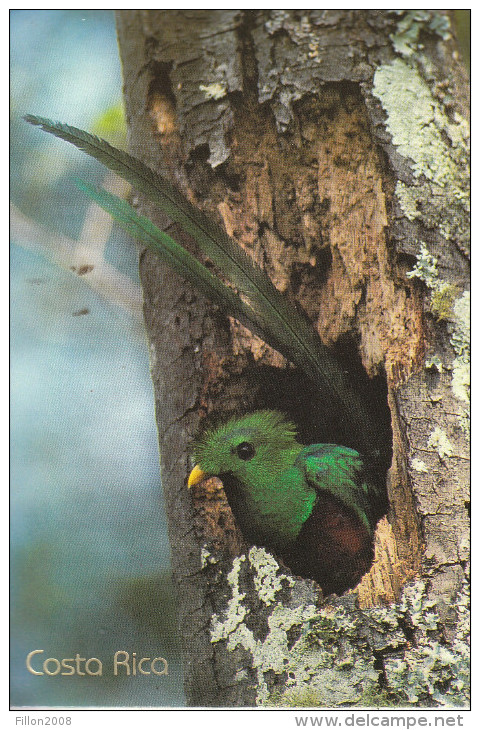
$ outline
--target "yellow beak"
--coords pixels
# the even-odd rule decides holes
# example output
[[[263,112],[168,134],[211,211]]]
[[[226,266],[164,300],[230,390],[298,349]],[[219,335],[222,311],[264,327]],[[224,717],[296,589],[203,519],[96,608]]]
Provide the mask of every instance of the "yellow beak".
[[[202,471],[200,467],[196,465],[191,472],[188,479],[188,489],[195,485],[199,483],[203,480],[208,476],[206,472]]]

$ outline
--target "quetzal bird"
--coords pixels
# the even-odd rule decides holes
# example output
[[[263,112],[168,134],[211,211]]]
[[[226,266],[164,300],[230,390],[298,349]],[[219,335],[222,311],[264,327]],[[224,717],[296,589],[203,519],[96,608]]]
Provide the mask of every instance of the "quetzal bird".
[[[318,392],[318,401],[335,416],[347,443],[356,447],[365,455],[364,459],[353,449],[333,444],[302,445],[297,442],[293,426],[277,412],[261,411],[233,420],[216,430],[210,431],[197,443],[196,456],[199,466],[191,473],[189,483],[194,484],[203,473],[222,476],[230,506],[245,537],[277,552],[295,573],[317,580],[326,592],[341,591],[354,585],[371,564],[372,538],[377,519],[386,511],[384,489],[371,476],[385,443],[383,435],[367,403],[347,377],[344,367],[322,342],[317,332],[300,309],[277,290],[268,276],[224,230],[195,206],[174,186],[139,160],[79,128],[28,115],[26,121],[73,144],[117,173],[155,203],[194,239],[201,253],[211,261],[227,283],[148,219],[137,214],[128,203],[105,191],[80,182],[81,189],[114,217],[121,227],[151,249],[165,262],[228,315],[234,317],[304,372]]]
[[[353,449],[333,444],[302,445],[296,440],[296,428],[280,412],[263,410],[230,420],[218,428],[206,432],[195,444],[194,453],[197,464],[190,474],[188,484],[191,488],[209,476],[218,476],[222,481],[230,505],[244,537],[252,543],[272,549],[296,574],[316,580],[325,593],[342,592],[355,586],[370,566],[372,559],[372,540],[378,515],[376,508],[380,499],[379,489],[358,452]]]

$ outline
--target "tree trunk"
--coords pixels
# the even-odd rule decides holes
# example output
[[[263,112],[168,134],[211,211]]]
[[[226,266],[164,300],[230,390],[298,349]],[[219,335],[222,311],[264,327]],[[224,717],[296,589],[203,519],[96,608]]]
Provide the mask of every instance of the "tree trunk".
[[[278,289],[301,304],[324,340],[362,384],[381,422],[391,419],[391,439],[385,456],[390,510],[377,526],[374,566],[353,592],[324,599],[313,581],[295,578],[262,548],[244,544],[218,480],[209,480],[202,493],[191,495],[186,488],[189,443],[203,423],[213,417],[271,405],[293,416],[305,438],[333,439],[335,426],[321,421],[321,405],[313,401],[304,377],[285,363],[284,358],[204,299],[145,250],[140,258],[165,493],[184,653],[188,704],[195,706],[242,706],[260,704],[300,706],[376,705],[465,706],[467,700],[468,442],[468,168],[465,76],[458,58],[450,13],[437,10],[177,10],[159,11],[117,11],[131,152],[175,181],[199,207],[210,213],[266,269]],[[164,227],[167,221],[142,200],[139,206]],[[192,244],[176,230],[184,246]]]

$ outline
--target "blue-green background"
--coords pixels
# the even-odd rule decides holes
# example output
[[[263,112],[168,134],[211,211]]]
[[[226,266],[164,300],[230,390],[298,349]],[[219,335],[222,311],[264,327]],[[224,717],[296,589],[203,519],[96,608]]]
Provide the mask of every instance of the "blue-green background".
[[[169,550],[159,474],[153,402],[146,342],[139,319],[94,293],[82,278],[49,262],[21,236],[11,241],[11,596],[11,703],[16,706],[175,706],[184,704],[174,597],[169,571]],[[98,10],[11,10],[11,195],[14,205],[33,222],[75,239],[81,230],[88,204],[72,182],[76,175],[101,184],[105,169],[68,145],[26,124],[20,117],[30,112],[92,130],[105,110],[120,102],[122,81],[112,11]],[[45,649],[44,657],[96,656],[104,662],[104,677],[33,677],[25,668],[25,657],[32,649]],[[164,656],[169,664],[169,677],[113,677],[111,660],[115,650],[135,651],[138,656]],[[136,248],[116,230],[107,245],[107,260],[138,284]],[[468,59],[469,12],[456,10],[464,53]]]
[[[20,235],[11,244],[11,701],[14,706],[144,707],[184,705],[174,597],[169,570],[170,558],[159,473],[153,401],[146,340],[138,317],[110,303],[89,288],[82,278],[49,262]],[[63,142],[54,139],[22,121],[22,115],[31,112],[91,130],[104,111],[121,100],[121,73],[112,11],[78,10],[11,10],[11,195],[13,203],[32,221],[74,239],[78,237],[88,204],[72,182],[77,175],[101,183],[105,169]],[[25,667],[25,657],[32,649],[45,649],[44,657],[97,657],[103,661],[103,677],[32,676]],[[169,676],[113,677],[112,658],[115,650],[168,659]],[[108,261],[138,283],[136,247],[114,229],[107,248]],[[89,314],[73,316],[83,309]]]

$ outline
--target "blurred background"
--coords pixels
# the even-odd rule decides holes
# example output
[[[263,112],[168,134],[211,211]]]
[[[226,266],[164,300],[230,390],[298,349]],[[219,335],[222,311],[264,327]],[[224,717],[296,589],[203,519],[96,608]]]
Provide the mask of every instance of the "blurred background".
[[[101,166],[70,146],[24,123],[22,115],[31,113],[63,121],[99,134],[118,146],[125,146],[125,129],[121,101],[122,80],[112,10],[13,10],[10,15],[11,51],[11,636],[11,702],[13,706],[136,707],[184,705],[183,684],[167,534],[159,472],[153,392],[149,374],[148,350],[143,328],[136,248],[74,185],[77,177],[103,184],[120,195],[126,188]],[[97,657],[103,661],[103,676],[34,676],[26,670],[25,657],[33,649],[45,649],[42,658]],[[136,652],[138,658],[161,656],[168,661],[168,676],[113,677],[112,658],[116,650]]]
[[[27,112],[63,121],[99,134],[117,146],[125,146],[125,129],[121,101],[122,80],[112,10],[13,10],[10,16],[11,48],[11,518],[11,701],[14,706],[134,707],[184,706],[183,684],[167,534],[160,481],[152,388],[149,375],[148,351],[143,328],[136,249],[100,210],[91,205],[75,186],[76,177],[104,185],[119,195],[127,193],[124,185],[101,166],[70,146],[26,124],[21,118]],[[99,657],[103,662],[103,677],[34,676],[25,669],[25,656],[33,649],[45,649],[44,657]],[[111,657],[116,650],[168,659],[169,676],[113,677]],[[469,11],[455,11],[464,55],[469,60]]]

